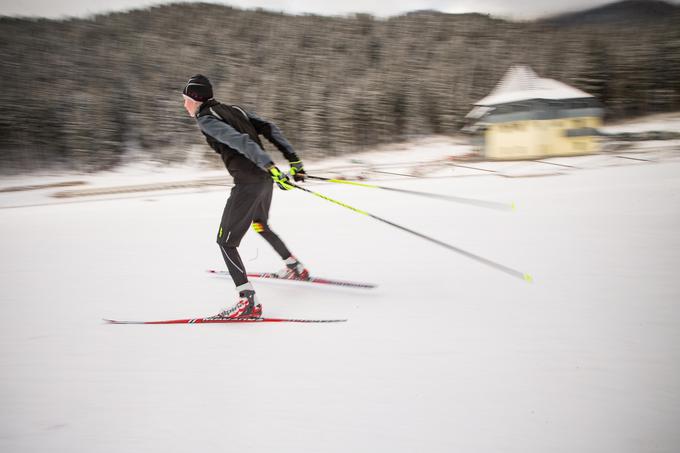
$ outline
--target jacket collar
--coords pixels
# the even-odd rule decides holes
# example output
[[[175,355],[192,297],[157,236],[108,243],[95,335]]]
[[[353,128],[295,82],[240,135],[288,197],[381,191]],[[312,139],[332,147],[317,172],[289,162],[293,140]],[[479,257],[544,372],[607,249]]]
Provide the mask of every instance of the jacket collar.
[[[197,110],[195,115],[196,119],[204,110],[208,109],[213,106],[219,104],[218,100],[217,102],[213,97],[213,99],[209,99],[208,101],[203,102]]]

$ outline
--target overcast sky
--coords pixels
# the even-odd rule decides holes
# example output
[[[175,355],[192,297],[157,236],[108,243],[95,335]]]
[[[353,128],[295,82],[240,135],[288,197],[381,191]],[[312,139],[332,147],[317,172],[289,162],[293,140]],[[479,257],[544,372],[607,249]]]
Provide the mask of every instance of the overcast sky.
[[[355,12],[365,12],[381,17],[385,17],[416,10],[431,9],[451,13],[477,12],[515,19],[529,19],[552,14],[589,8],[611,3],[616,0],[570,0],[559,2],[552,0],[376,0],[372,1],[362,0],[230,0],[226,1],[212,0],[211,3],[222,3],[243,8],[262,8],[290,13],[312,13],[324,15],[340,15]],[[142,8],[163,3],[172,3],[176,1],[169,0],[0,0],[0,15],[11,16],[24,16],[58,18],[73,16],[82,17],[105,12]],[[671,0],[672,3],[680,3],[680,0]]]

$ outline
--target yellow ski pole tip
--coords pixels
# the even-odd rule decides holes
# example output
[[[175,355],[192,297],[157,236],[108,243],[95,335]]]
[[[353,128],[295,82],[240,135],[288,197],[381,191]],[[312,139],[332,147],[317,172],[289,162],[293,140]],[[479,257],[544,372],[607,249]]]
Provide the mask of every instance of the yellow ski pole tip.
[[[530,275],[526,273],[523,276],[525,281],[527,281],[529,283],[533,283],[533,277]]]
[[[512,201],[511,206],[512,211],[516,211],[517,209],[517,207],[514,201],[513,203]]]

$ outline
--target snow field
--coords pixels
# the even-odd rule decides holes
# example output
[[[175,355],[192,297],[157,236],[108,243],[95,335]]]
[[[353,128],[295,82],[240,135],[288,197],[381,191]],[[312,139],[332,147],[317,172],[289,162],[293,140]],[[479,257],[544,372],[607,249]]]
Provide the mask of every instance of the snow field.
[[[205,274],[205,269],[225,267],[214,241],[227,191],[194,191],[0,211],[1,251],[0,342],[1,396],[0,451],[44,452],[197,451],[298,452],[395,451],[556,452],[674,452],[680,440],[676,427],[680,416],[680,288],[676,276],[680,260],[680,162],[589,169],[565,175],[525,178],[396,179],[379,183],[406,189],[518,203],[517,213],[506,213],[372,189],[315,183],[308,188],[534,276],[531,285],[379,222],[301,192],[275,191],[270,223],[293,251],[319,276],[379,283],[374,291],[303,287],[295,284],[254,282],[267,316],[350,319],[339,325],[245,325],[115,326],[102,324],[101,318],[148,320],[209,315],[235,300],[230,280]],[[264,241],[249,231],[239,250],[249,271],[278,269],[282,263]]]

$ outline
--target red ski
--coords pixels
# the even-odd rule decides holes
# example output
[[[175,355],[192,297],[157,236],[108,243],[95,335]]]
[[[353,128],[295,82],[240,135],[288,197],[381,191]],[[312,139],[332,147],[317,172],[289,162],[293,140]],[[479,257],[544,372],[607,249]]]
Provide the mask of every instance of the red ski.
[[[304,319],[282,318],[271,318],[267,317],[251,318],[243,318],[227,319],[221,318],[207,317],[205,318],[193,318],[155,321],[125,321],[106,319],[103,320],[110,324],[177,324],[230,323],[259,323],[266,322],[271,323],[275,322],[282,323],[329,323],[346,322],[348,319]]]
[[[281,281],[286,281],[306,283],[353,288],[369,289],[376,288],[377,284],[346,281],[322,278],[318,277],[311,277],[306,280],[302,280],[283,278],[274,273],[268,272],[247,273],[248,278],[263,279],[267,279]],[[214,275],[228,276],[229,272],[222,270],[214,270],[212,269],[207,271]]]

